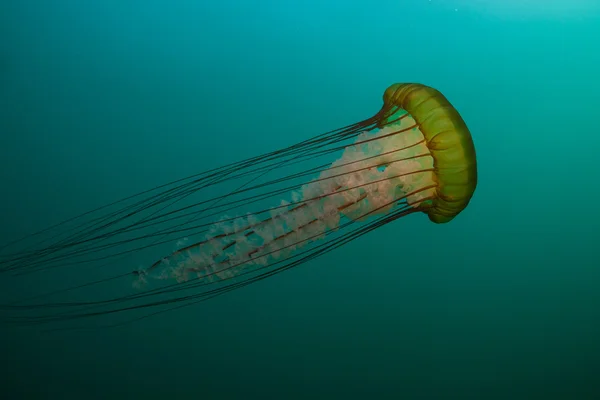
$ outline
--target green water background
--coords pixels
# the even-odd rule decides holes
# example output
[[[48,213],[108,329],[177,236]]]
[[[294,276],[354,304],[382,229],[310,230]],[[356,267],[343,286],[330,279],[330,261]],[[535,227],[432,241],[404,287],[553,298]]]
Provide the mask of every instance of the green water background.
[[[478,154],[479,186],[468,209],[448,225],[433,225],[421,214],[399,220],[311,263],[214,301],[113,330],[51,333],[2,327],[0,397],[12,399],[600,399],[600,302],[598,180],[600,85],[600,6],[592,2],[509,2],[498,8],[490,1],[216,1],[7,1],[0,3],[0,240],[5,241],[118,198],[199,171],[289,145],[325,131],[367,118],[379,109],[384,88],[394,82],[419,82],[438,88],[455,105],[471,129]],[[2,276],[3,300],[11,290],[10,278]],[[43,276],[31,282],[34,290],[45,291]]]

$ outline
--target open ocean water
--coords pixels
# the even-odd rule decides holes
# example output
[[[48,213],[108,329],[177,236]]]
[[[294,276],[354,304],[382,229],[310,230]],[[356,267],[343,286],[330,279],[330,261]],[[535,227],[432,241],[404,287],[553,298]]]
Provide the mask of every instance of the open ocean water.
[[[600,209],[595,201],[599,198],[600,2],[593,0],[383,0],[379,1],[299,0],[141,1],[7,0],[0,2],[0,237],[0,276],[0,399],[311,399],[539,399],[600,400]],[[450,100],[470,129],[477,154],[478,185],[468,207],[448,224],[433,224],[422,212],[402,217],[295,268],[203,303],[175,309],[113,328],[105,326],[126,321],[121,314],[28,325],[30,315],[65,311],[44,307],[88,299],[113,298],[136,292],[133,276],[21,302],[27,298],[146,267],[176,245],[176,239],[155,250],[104,260],[101,266],[35,264],[33,273],[13,268],[6,258],[22,244],[9,242],[79,214],[167,182],[283,148],[373,116],[381,108],[384,89],[397,82],[417,82],[436,88]],[[132,310],[135,319],[155,310]],[[36,303],[33,311],[16,307]]]

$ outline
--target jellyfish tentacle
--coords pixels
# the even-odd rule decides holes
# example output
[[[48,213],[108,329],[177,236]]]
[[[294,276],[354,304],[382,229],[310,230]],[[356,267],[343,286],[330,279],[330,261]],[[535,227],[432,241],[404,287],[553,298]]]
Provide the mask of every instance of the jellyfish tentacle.
[[[294,227],[289,227],[287,232],[281,234],[265,242],[253,249],[245,253],[242,257],[243,261],[233,267],[237,267],[256,260],[255,255],[273,246],[291,236],[305,229],[314,224],[327,218],[327,214],[320,217],[316,217],[307,222]],[[201,266],[185,267],[184,272],[206,273],[211,266],[217,266],[229,264],[231,261],[228,256],[224,260],[207,265]],[[336,208],[339,213],[346,208],[358,203],[367,198],[367,194],[365,193],[357,199],[346,203]],[[308,206],[308,202],[286,211],[287,215],[298,211]],[[235,239],[222,247],[222,252],[238,243]],[[283,218],[283,214],[260,222],[262,223],[278,218]],[[244,237],[254,234],[258,234],[254,231],[244,233]],[[295,243],[298,248],[302,241],[299,241]],[[235,273],[234,270],[229,272]],[[262,257],[266,256],[258,254]],[[194,245],[188,247],[194,247]]]
[[[283,217],[280,215],[275,215],[255,223],[249,223],[244,226],[237,228],[234,232],[222,233],[194,243],[185,247],[181,248],[158,260],[145,270],[149,272],[160,266],[164,262],[189,251],[198,249],[212,240],[225,238],[244,232],[243,237],[247,237],[256,233],[255,229],[263,225]],[[223,247],[221,250],[224,251],[236,244],[237,240],[234,239]],[[293,211],[300,209],[306,206],[306,202],[291,209]],[[135,271],[132,273],[136,274],[140,271]]]

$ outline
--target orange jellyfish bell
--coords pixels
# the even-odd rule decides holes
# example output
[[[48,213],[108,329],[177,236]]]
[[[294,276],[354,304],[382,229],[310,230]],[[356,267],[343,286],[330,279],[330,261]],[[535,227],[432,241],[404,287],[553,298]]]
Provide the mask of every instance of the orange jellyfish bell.
[[[433,178],[437,184],[434,197],[430,202],[422,203],[420,207],[428,216],[430,220],[436,223],[445,223],[450,221],[467,206],[473,194],[477,184],[477,169],[475,149],[470,133],[463,119],[442,93],[430,87],[421,84],[409,83],[397,83],[388,87],[383,96],[384,108],[392,109],[393,113],[383,120],[380,126],[390,123],[398,118],[397,114],[405,110],[415,121],[425,140],[434,162],[434,169]]]

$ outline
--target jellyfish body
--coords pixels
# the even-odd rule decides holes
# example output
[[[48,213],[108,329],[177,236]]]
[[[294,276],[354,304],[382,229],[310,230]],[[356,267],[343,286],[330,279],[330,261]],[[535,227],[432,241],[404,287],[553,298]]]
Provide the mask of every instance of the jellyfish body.
[[[447,223],[467,206],[473,194],[477,181],[475,149],[468,128],[458,113],[441,93],[432,88],[417,84],[396,84],[389,87],[384,93],[384,107],[392,111],[378,123],[379,128],[361,133],[352,145],[346,147],[341,158],[336,161],[315,180],[291,195],[294,205],[288,208],[285,204],[272,209],[270,218],[261,220],[253,215],[216,225],[206,239],[177,251],[164,260],[177,278],[186,280],[193,271],[199,277],[215,275],[222,278],[230,278],[256,264],[265,265],[321,237],[328,231],[337,229],[344,216],[358,221],[388,212],[403,200],[414,210],[425,212],[434,223]],[[183,255],[184,259],[173,268],[170,258]]]
[[[114,256],[130,255],[169,241],[173,235],[180,234],[179,248],[151,264],[134,272],[139,282],[162,280],[165,284],[156,288],[145,288],[139,292],[101,300],[54,303],[15,302],[1,307],[8,312],[39,310],[53,305],[61,312],[13,318],[17,323],[62,321],[180,302],[189,305],[244,286],[308,261],[398,218],[417,212],[426,213],[434,223],[448,223],[467,206],[475,190],[477,179],[475,152],[470,133],[460,115],[439,91],[420,84],[394,84],[385,91],[383,108],[372,118],[313,138],[284,149],[217,169],[162,187],[158,194],[146,195],[127,206],[112,212],[105,212],[57,237],[51,238],[51,243],[7,255],[0,262],[2,272],[34,272],[67,265],[76,266],[88,262],[98,262]],[[176,207],[196,193],[238,179],[251,179],[222,195]],[[293,173],[282,171],[295,164],[328,157],[341,152],[336,160]],[[241,215],[210,220],[218,215],[280,198],[279,202]],[[70,290],[125,277],[125,273],[66,289]],[[115,250],[131,244],[137,246],[132,249]],[[276,178],[264,181],[269,174],[277,174]],[[196,224],[200,219],[209,219],[206,223]]]

